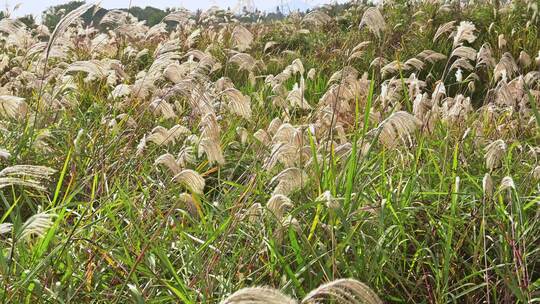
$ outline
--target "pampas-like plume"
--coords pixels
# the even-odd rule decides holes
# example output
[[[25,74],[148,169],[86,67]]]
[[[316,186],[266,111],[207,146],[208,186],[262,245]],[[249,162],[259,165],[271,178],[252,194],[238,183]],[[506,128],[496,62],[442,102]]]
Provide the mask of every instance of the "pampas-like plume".
[[[476,30],[475,26],[472,22],[466,21],[461,21],[454,35],[454,41],[453,46],[454,48],[466,41],[469,43],[473,43],[476,39],[477,38],[474,33],[475,29]]]
[[[287,94],[287,99],[292,107],[297,107],[301,109],[308,110],[312,109],[311,108],[311,107],[305,98],[304,93],[304,86],[303,84],[299,85],[296,83],[291,91]]]
[[[382,57],[376,57],[376,58],[372,60],[370,64],[370,68],[378,68],[383,66],[387,64],[388,62],[388,60],[386,58]]]
[[[268,128],[268,132],[275,135],[271,138],[273,142],[279,142],[286,143],[293,140],[294,137],[298,130],[295,127],[288,123],[281,124],[277,126],[275,126],[271,123],[269,127]]]
[[[476,67],[482,66],[486,66],[488,68],[492,68],[494,67],[496,63],[494,57],[493,59],[491,47],[488,43],[484,43],[480,48],[477,54],[477,59],[476,57],[477,62]]]
[[[490,174],[488,173],[486,173],[483,178],[482,183],[483,193],[486,198],[488,198],[492,197],[493,193],[493,181]]]
[[[28,239],[31,237],[35,236],[39,237],[44,235],[47,231],[53,224],[53,220],[57,215],[43,212],[34,215],[27,219],[23,225],[19,233],[18,234],[17,239]]]
[[[210,112],[205,115],[201,120],[199,124],[199,126],[201,130],[201,138],[210,138],[216,141],[220,141],[220,127],[216,116],[214,113]]]
[[[381,304],[383,303],[373,290],[366,285],[354,279],[339,279],[334,281],[324,284],[307,294],[300,304],[330,303],[351,304]],[[234,293],[221,302],[221,304],[295,304],[298,302],[283,294],[279,291],[275,289],[259,287],[253,287],[251,288],[244,288]],[[287,220],[290,226],[295,220],[291,218]]]
[[[450,66],[449,71],[451,71],[457,69],[468,70],[466,71],[471,71],[475,68],[474,67],[467,59],[463,58],[460,58],[453,62],[454,63]]]
[[[361,22],[359,26],[361,28],[365,25],[377,38],[381,39],[381,33],[385,31],[386,25],[385,21],[379,10],[375,7],[369,7],[364,13],[362,17]]]
[[[169,103],[165,100],[160,98],[157,98],[150,103],[149,106],[152,109],[153,113],[160,115],[164,118],[167,119],[172,119],[177,117],[176,113],[175,113],[173,105]]]
[[[420,120],[409,113],[403,111],[399,111],[392,114],[386,119],[380,123],[378,127],[370,132],[377,132],[380,130],[379,140],[382,144],[388,148],[393,148],[398,142],[399,144],[398,138],[404,143],[411,142],[411,135],[415,130],[423,124]]]
[[[537,181],[540,180],[540,166],[536,166],[536,167],[532,169],[531,174],[533,178]]]
[[[272,146],[272,149],[269,157],[265,162],[264,169],[270,170],[279,162],[283,164],[284,166],[289,167],[294,165],[301,156],[298,146],[290,143],[278,142]]]
[[[134,23],[137,21],[136,17],[131,14],[128,12],[122,10],[114,9],[109,11],[102,17],[100,21],[100,25],[114,25],[118,26],[127,24]]]
[[[221,77],[220,79],[216,80],[214,84],[215,88],[216,91],[221,92],[225,91],[227,89],[233,88],[235,87],[234,84],[230,78],[226,77]]]
[[[465,79],[464,81],[467,82],[472,82],[472,83],[480,81],[480,80],[479,76],[475,73],[470,73]]]
[[[521,99],[525,93],[523,89],[524,85],[523,77],[519,77],[514,79],[509,83],[507,84],[504,78],[497,84],[496,91],[496,95],[495,104],[503,106],[515,106]]]
[[[24,100],[24,98],[14,96],[6,95],[0,95],[0,115],[8,117],[14,119],[21,119],[27,116],[28,110],[28,106]]]
[[[351,53],[356,53],[354,52],[365,50],[371,43],[371,41],[367,40],[369,41],[365,41],[361,42],[354,47],[351,51]]]
[[[365,284],[353,279],[339,279],[325,284],[310,292],[301,302],[301,304],[316,303],[321,303],[325,300],[333,300],[338,303],[361,304],[383,304],[379,297]]]
[[[182,64],[174,63],[171,64],[166,67],[163,72],[164,77],[170,81],[176,84],[180,83],[181,81],[185,79],[186,75],[189,73],[192,68],[197,65],[197,63],[192,61],[189,61]]]
[[[224,165],[225,164],[225,160],[223,154],[223,152],[219,143],[219,142],[212,138],[202,138],[199,144],[199,153],[200,153],[204,152],[206,155],[208,159],[209,163],[216,163],[220,165]]]
[[[455,56],[459,58],[464,58],[473,61],[476,59],[477,54],[476,50],[470,47],[464,46],[462,46],[455,48],[450,57],[454,57]]]
[[[181,193],[178,198],[178,200],[180,204],[182,209],[188,212],[193,218],[197,218],[199,214],[198,211],[197,205],[191,194],[187,193]]]
[[[166,166],[174,175],[178,174],[182,169],[182,167],[170,153],[167,153],[160,156],[155,160],[154,165],[156,166],[161,164]]]
[[[360,58],[364,55],[365,51],[365,50],[371,43],[371,41],[364,41],[362,42],[361,42],[352,49],[348,58],[348,61],[350,61],[356,58]]]
[[[4,160],[9,158],[11,155],[9,151],[4,149],[0,148],[0,159],[4,159]]]
[[[108,69],[110,65],[110,63],[98,60],[90,60],[88,61],[78,61],[71,63],[67,69],[66,69],[65,73],[78,72],[83,72],[89,74],[85,79],[86,82],[107,77],[108,73],[109,73]]]
[[[131,94],[131,86],[129,85],[123,84],[119,84],[112,90],[108,97],[109,98],[111,99],[123,97],[127,96]]]
[[[506,152],[506,143],[501,139],[494,141],[488,145],[484,148],[485,154],[486,166],[489,170],[493,170],[495,168],[499,167],[504,156]]]
[[[270,144],[271,143],[271,139],[269,133],[262,129],[258,129],[253,135],[253,137],[262,143],[262,144],[266,146]]]
[[[286,196],[282,194],[273,194],[271,198],[268,201],[266,205],[267,210],[271,212],[273,216],[277,217],[276,218],[281,220],[284,216],[285,212],[294,207],[294,206],[291,200]]]
[[[289,297],[283,294],[279,291],[271,288],[259,287],[253,287],[251,288],[244,288],[237,291],[231,295],[221,302],[221,304],[296,304],[296,301]]]
[[[519,66],[523,69],[525,69],[529,67],[532,63],[532,60],[528,53],[524,51],[521,51],[519,55],[518,62]]]
[[[196,44],[201,35],[201,30],[199,29],[197,29],[191,33],[187,38],[185,42],[185,45],[190,48]]]
[[[188,164],[192,164],[196,162],[195,161],[194,148],[190,146],[186,146],[181,149],[177,156],[176,161],[177,164],[182,167],[186,167]]]
[[[534,87],[535,85],[539,85],[540,87],[540,71],[532,71],[528,73],[527,73],[523,79],[525,83],[526,84],[530,87]]]
[[[279,43],[275,42],[276,41],[269,41],[267,42],[266,42],[264,47],[263,50],[264,53],[267,53],[268,50],[272,48]]]
[[[417,58],[411,58],[404,63],[404,70],[408,70],[406,71],[413,69],[417,71],[421,71],[424,67],[424,63],[420,60]]]
[[[138,144],[136,148],[136,156],[138,156],[142,155],[146,147],[147,141],[147,139],[146,134],[145,134]]]
[[[30,177],[34,178],[47,179],[48,177],[56,172],[56,170],[46,167],[42,166],[24,165],[14,165],[16,166],[7,167],[0,171],[0,176],[13,176]]]
[[[197,194],[202,194],[204,190],[205,185],[205,181],[203,177],[197,172],[193,170],[189,169],[185,169],[181,171],[181,172],[174,176],[172,180],[181,184],[192,191]]]
[[[231,34],[231,38],[233,42],[234,47],[240,51],[241,52],[242,52],[250,48],[251,44],[253,40],[253,36],[251,32],[241,25],[236,25]]]
[[[283,124],[283,122],[279,117],[275,117],[270,123],[267,128],[268,133],[271,135],[275,135],[280,128]]]
[[[512,189],[516,189],[516,187],[513,179],[511,176],[507,176],[503,178],[499,186],[499,191],[509,190]]]
[[[66,30],[70,25],[87,11],[96,4],[88,3],[80,6],[67,14],[59,21],[50,37],[50,38],[45,49],[46,59],[48,58],[51,49],[55,42]]]
[[[451,21],[449,22],[448,22],[439,26],[434,36],[433,41],[434,42],[436,42],[440,36],[441,37],[444,34],[452,31],[455,27],[455,21]]]
[[[256,67],[258,63],[250,54],[244,53],[237,53],[229,58],[229,63],[233,63],[238,65],[239,70],[245,70],[249,72],[253,71]]]
[[[468,117],[468,116],[473,110],[471,103],[470,97],[466,97],[460,94],[453,98],[449,97],[444,100],[443,105],[441,110],[443,115],[442,120],[450,124],[459,124],[464,122]]]
[[[494,70],[494,81],[498,81],[500,79],[510,79],[514,77],[514,76],[518,71],[518,67],[513,57],[512,57],[511,53],[507,52],[505,53],[504,53],[502,57],[495,67]]]
[[[399,71],[401,65],[400,64],[397,60],[395,60],[391,62],[382,67],[381,70],[382,76],[383,78],[389,75],[394,74]]]
[[[507,43],[506,39],[505,38],[504,34],[500,34],[498,37],[498,47],[501,51],[502,50],[506,47]]]
[[[437,82],[434,90],[432,94],[432,103],[435,105],[439,105],[439,104],[446,95],[446,89],[444,84],[441,80],[440,82]]]
[[[288,195],[293,192],[303,187],[303,186],[308,178],[307,174],[301,169],[293,167],[294,168],[289,168],[284,170],[271,179],[270,183],[278,182],[278,183],[272,194],[279,194]]]
[[[235,88],[229,88],[221,93],[227,96],[229,101],[228,106],[230,112],[238,115],[246,119],[250,119],[252,114],[251,107],[251,97],[243,95],[240,91]]]
[[[0,224],[0,235],[4,234],[9,233],[12,231],[13,224],[9,223],[4,223]]]
[[[176,141],[176,139],[184,135],[189,135],[191,132],[185,127],[180,125],[176,125],[168,129],[161,126],[157,126],[152,130],[150,135],[146,139],[147,142],[153,142],[158,145],[167,145]]]
[[[300,58],[297,58],[293,60],[293,61],[287,68],[286,66],[286,70],[290,70],[291,74],[293,75],[298,74],[302,75],[305,71],[303,63]]]
[[[22,21],[9,18],[3,18],[0,22],[0,32],[3,32],[9,35],[17,34],[19,31],[23,31],[26,30],[26,26]]]
[[[420,121],[424,121],[424,118],[428,112],[432,109],[433,104],[429,98],[427,93],[422,93],[424,94],[417,94],[413,102],[413,110],[414,116],[420,120]]]
[[[22,165],[17,165],[8,167],[0,171],[0,189],[10,186],[16,185],[20,186],[33,188],[42,191],[46,191],[43,183],[49,180],[50,176],[56,172],[56,170],[46,167],[42,166]]]
[[[183,9],[179,9],[179,10],[172,12],[166,16],[164,17],[163,21],[168,21],[177,22],[183,25],[187,23],[188,23],[189,19],[192,15],[192,14],[189,10]]]
[[[317,26],[324,25],[330,22],[332,19],[329,15],[319,10],[314,10],[304,16],[301,23],[313,25]]]
[[[338,71],[337,71],[332,75],[328,81],[328,84],[335,83],[333,82],[340,83],[344,83],[356,80],[358,78],[359,72],[354,67],[350,66],[345,66],[344,68]]]
[[[424,50],[415,57],[417,57],[425,61],[433,64],[434,63],[439,61],[444,60],[448,57],[443,54],[439,53],[432,50]]]
[[[316,74],[316,70],[315,68],[311,68],[308,72],[306,77],[308,78],[306,79],[314,80]]]
[[[249,133],[247,129],[239,126],[239,127],[236,128],[236,132],[240,140],[240,142],[242,145],[246,144],[249,136]]]

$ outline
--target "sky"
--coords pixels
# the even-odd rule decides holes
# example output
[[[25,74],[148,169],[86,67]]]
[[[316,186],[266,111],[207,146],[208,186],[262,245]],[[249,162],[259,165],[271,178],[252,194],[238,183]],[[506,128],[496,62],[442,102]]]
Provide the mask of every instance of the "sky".
[[[151,6],[160,8],[173,7],[184,7],[191,10],[202,9],[206,9],[214,5],[222,6],[223,8],[230,7],[234,9],[239,0],[148,0],[101,0],[101,6],[108,9],[115,8],[125,8],[129,6],[130,2],[132,6],[141,6],[139,7]],[[15,5],[20,3],[20,8],[11,14],[16,17],[32,14],[39,17],[43,11],[48,7],[69,2],[69,0],[0,0],[3,9],[7,5],[11,10]],[[335,2],[335,0],[252,0],[256,7],[262,10],[274,10],[281,2],[290,3],[290,7],[300,7],[303,9],[327,3]],[[91,3],[94,0],[86,0]]]

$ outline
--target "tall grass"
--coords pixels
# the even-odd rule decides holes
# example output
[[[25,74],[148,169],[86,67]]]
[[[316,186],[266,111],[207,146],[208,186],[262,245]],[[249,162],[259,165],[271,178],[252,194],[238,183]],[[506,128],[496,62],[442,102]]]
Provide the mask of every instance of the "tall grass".
[[[455,4],[398,1],[376,7],[354,2],[324,7],[306,16],[292,14],[282,21],[240,22],[230,12],[218,10],[197,15],[177,12],[152,29],[116,11],[108,17],[119,23],[103,33],[79,25],[76,15],[89,9],[90,4],[69,15],[48,40],[6,18],[0,22],[2,61],[0,83],[0,295],[3,303],[57,302],[227,303],[262,292],[280,301],[311,303],[323,295],[339,295],[362,301],[362,297],[394,303],[532,303],[540,301],[538,263],[540,151],[540,89],[539,18],[533,2],[519,1],[503,5],[495,14],[491,3]],[[454,19],[456,23],[434,40],[438,27]],[[472,48],[475,54],[450,55],[461,45]],[[42,166],[40,174],[16,165]],[[498,46],[499,35],[504,35],[508,44]],[[461,28],[467,32],[461,40],[455,37]],[[483,44],[489,43],[491,52],[480,52]],[[456,65],[464,73],[458,80]]]

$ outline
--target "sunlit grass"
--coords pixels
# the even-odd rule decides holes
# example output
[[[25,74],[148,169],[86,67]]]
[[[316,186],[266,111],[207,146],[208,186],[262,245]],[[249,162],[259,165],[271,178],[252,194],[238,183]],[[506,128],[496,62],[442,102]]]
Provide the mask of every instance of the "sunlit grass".
[[[526,1],[503,6],[495,15],[491,4],[471,4],[458,8],[451,4],[401,3],[369,9],[362,4],[326,7],[306,17],[294,14],[281,21],[240,24],[225,10],[196,16],[184,13],[167,17],[180,27],[160,25],[151,31],[144,25],[120,20],[125,13],[109,16],[115,23],[102,42],[92,42],[100,33],[86,31],[76,22],[78,12],[70,14],[47,41],[14,21],[0,21],[1,47],[7,59],[0,82],[0,295],[3,303],[57,302],[216,303],[245,287],[266,286],[265,291],[280,301],[313,300],[312,290],[373,297],[359,282],[336,280],[349,277],[366,284],[386,303],[531,303],[539,300],[538,247],[540,124],[540,42],[537,38],[539,17]],[[506,36],[506,45],[500,45],[500,35]],[[32,45],[39,51],[27,54]]]

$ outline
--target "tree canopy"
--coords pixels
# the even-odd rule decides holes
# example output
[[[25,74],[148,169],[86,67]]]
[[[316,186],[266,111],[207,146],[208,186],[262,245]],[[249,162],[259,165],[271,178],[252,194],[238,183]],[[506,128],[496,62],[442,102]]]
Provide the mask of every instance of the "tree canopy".
[[[46,11],[44,11],[42,16],[43,24],[47,26],[51,31],[61,19],[65,15],[85,3],[84,1],[72,1],[67,3],[49,7]],[[148,26],[152,26],[159,23],[170,11],[170,9],[163,10],[155,7],[147,6],[143,8],[135,6],[128,9],[122,9],[120,10],[128,11],[142,21],[146,21]],[[98,24],[101,19],[109,10],[101,8],[97,11],[89,10],[82,17],[86,25],[94,24],[94,25]]]

